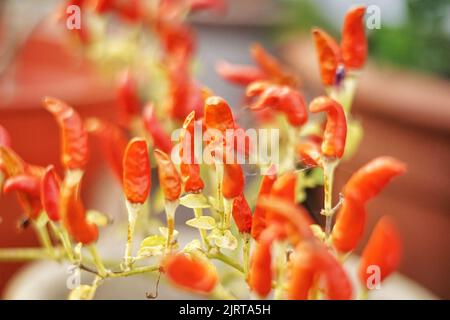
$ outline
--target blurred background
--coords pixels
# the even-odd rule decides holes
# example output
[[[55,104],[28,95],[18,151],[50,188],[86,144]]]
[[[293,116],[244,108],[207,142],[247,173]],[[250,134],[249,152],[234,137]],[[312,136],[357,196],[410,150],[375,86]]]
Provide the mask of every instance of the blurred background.
[[[215,73],[214,66],[221,59],[239,63],[251,63],[247,48],[252,42],[259,41],[265,45],[300,76],[304,93],[308,100],[323,92],[310,33],[311,26],[319,26],[338,37],[345,12],[354,3],[376,6],[380,13],[380,29],[368,30],[370,60],[362,72],[352,111],[364,126],[364,137],[357,155],[338,168],[337,191],[344,184],[353,171],[376,156],[391,155],[408,163],[408,174],[397,180],[370,205],[366,238],[381,215],[389,214],[395,217],[405,243],[404,256],[400,271],[441,298],[450,299],[450,142],[450,1],[446,0],[374,0],[370,1],[332,0],[230,0],[227,15],[221,16],[204,13],[191,17],[198,34],[198,67],[196,78],[237,106],[242,100],[242,89],[227,84]],[[62,1],[32,0],[10,1],[2,0],[0,6],[0,122],[10,133],[13,139],[13,148],[28,162],[41,165],[52,163],[59,164],[59,146],[58,129],[51,116],[41,108],[41,98],[47,95],[56,96],[76,107],[82,116],[99,116],[115,121],[114,114],[111,110],[116,102],[111,82],[78,54],[68,49],[59,24],[54,23],[54,10]],[[84,184],[84,198],[88,205],[105,212],[117,210],[117,205],[109,200],[121,194],[119,188],[106,173],[100,156],[93,153]],[[13,196],[0,197],[0,247],[23,247],[37,245],[36,240],[31,230],[18,231],[17,222],[22,214]],[[4,295],[8,282],[25,265],[17,263],[0,263],[0,296]]]

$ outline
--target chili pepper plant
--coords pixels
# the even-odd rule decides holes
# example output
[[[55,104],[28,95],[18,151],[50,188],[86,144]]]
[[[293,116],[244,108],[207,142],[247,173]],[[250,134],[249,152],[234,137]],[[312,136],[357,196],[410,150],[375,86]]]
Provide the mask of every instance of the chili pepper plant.
[[[0,260],[45,259],[71,263],[95,275],[93,282],[81,284],[67,295],[72,299],[93,299],[98,287],[116,278],[149,273],[157,275],[177,287],[212,298],[339,299],[367,298],[375,268],[380,283],[398,267],[403,246],[392,218],[385,216],[380,219],[362,253],[358,273],[359,285],[352,284],[343,263],[356,248],[364,234],[368,202],[377,196],[393,178],[406,172],[405,164],[394,158],[382,156],[372,160],[354,173],[340,190],[340,198],[333,197],[334,173],[340,163],[355,153],[362,135],[361,124],[351,116],[351,106],[358,78],[368,54],[364,26],[365,6],[351,8],[345,17],[340,43],[320,28],[312,30],[312,40],[316,49],[325,94],[306,102],[301,89],[301,80],[258,44],[251,45],[250,52],[255,65],[241,65],[221,60],[216,70],[223,79],[243,88],[242,107],[232,109],[225,99],[193,79],[196,41],[194,29],[185,20],[191,13],[202,10],[225,11],[226,3],[220,0],[134,1],[94,1],[71,0],[57,11],[60,22],[66,18],[66,9],[70,4],[81,7],[83,25],[81,29],[67,30],[68,45],[92,61],[105,76],[116,78],[118,123],[96,118],[82,119],[73,107],[54,97],[43,97],[43,107],[53,115],[60,129],[62,176],[58,175],[53,163],[44,168],[28,163],[13,150],[14,139],[0,126],[0,149],[1,189],[4,196],[14,193],[31,227],[36,229],[42,248],[0,249]],[[124,235],[123,260],[105,263],[95,244],[108,220],[107,215],[84,207],[80,192],[90,152],[100,152],[122,188],[127,211],[122,213],[128,224],[128,233]],[[249,165],[245,161],[255,156],[255,143],[241,126],[249,118],[257,128],[275,128],[279,130],[279,150],[282,161],[274,162],[261,158]],[[193,213],[186,226],[198,230],[198,236],[183,247],[177,242],[177,211],[184,206]],[[324,195],[321,213],[325,218],[322,226],[303,205],[308,189],[319,186]],[[147,234],[138,246],[132,246],[137,229]],[[195,139],[195,128],[214,133],[203,139]],[[99,150],[89,150],[88,138],[101,145]],[[171,132],[179,127],[176,140],[171,139]],[[152,171],[157,171],[157,181],[152,181]],[[220,139],[231,131],[232,139]],[[212,161],[197,161],[206,156]],[[161,210],[166,217],[157,218]],[[204,153],[195,152],[200,146]]]

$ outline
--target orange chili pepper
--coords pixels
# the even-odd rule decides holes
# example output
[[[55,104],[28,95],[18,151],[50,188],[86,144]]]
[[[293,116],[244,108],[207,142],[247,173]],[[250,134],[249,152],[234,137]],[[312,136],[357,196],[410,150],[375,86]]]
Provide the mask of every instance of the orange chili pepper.
[[[255,292],[261,297],[266,297],[270,292],[272,288],[272,282],[273,276],[271,248],[272,244],[274,241],[283,237],[283,230],[277,225],[271,225],[262,232],[257,243],[252,256],[247,281],[251,290]]]
[[[231,109],[225,100],[217,96],[213,96],[207,98],[205,102],[204,113],[204,118],[205,124],[207,129],[216,129],[224,133],[228,129],[235,129],[235,123]]]
[[[77,112],[71,107],[62,101],[54,98],[46,97],[44,100],[44,108],[54,115],[60,126],[62,146],[62,162],[67,171],[68,170],[83,169],[87,163],[88,159],[88,137],[83,125],[81,118]]]
[[[323,244],[316,241],[306,241],[299,244],[296,249],[291,261],[291,277],[289,281],[288,294],[288,299],[307,299],[311,289],[318,281],[318,279],[323,279],[325,286],[325,294],[328,299],[337,300],[347,300],[352,298],[352,285],[342,266],[330,252],[325,248]]]
[[[232,215],[235,222],[238,228],[239,232],[244,233],[250,233],[252,225],[252,215],[251,210],[243,194],[242,194],[234,198],[233,202]]]
[[[142,117],[145,129],[146,129],[152,139],[154,147],[159,149],[167,153],[171,152],[172,146],[172,142],[170,137],[164,130],[161,124],[154,111],[154,106],[150,102],[144,109]]]
[[[102,151],[107,162],[115,176],[121,181],[123,177],[123,156],[128,142],[123,130],[112,123],[102,120],[94,118],[91,118],[86,121],[86,127],[88,131],[96,136],[100,140]]]
[[[130,0],[126,1],[108,0],[98,0],[95,9],[98,14],[103,14],[109,11],[114,11],[123,19],[130,22],[136,22],[142,20],[144,12],[141,0]]]
[[[270,196],[277,197],[295,203],[295,188],[297,180],[297,173],[290,171],[284,173],[277,178],[273,185],[271,189]]]
[[[333,228],[332,237],[333,244],[337,251],[342,252],[348,252],[354,250],[361,239],[363,235],[367,215],[364,203],[363,203],[350,197],[346,197],[342,206],[337,215],[336,222]]]
[[[367,244],[362,253],[359,271],[359,278],[362,284],[366,285],[371,274],[369,268],[371,266],[376,266],[380,268],[380,281],[382,281],[394,271],[396,270],[400,263],[402,251],[402,243],[398,232],[392,220],[387,216],[383,216],[377,224],[374,229]]]
[[[189,256],[183,253],[180,253],[167,257],[163,266],[164,271],[169,279],[175,284],[187,290],[199,293],[206,294],[213,291],[218,282],[217,272],[213,266],[207,262],[193,256]]]
[[[128,125],[131,119],[135,117],[139,116],[141,108],[140,97],[139,99],[138,88],[136,81],[129,70],[126,70],[121,76],[118,84],[116,93],[117,97],[117,101],[119,109],[119,118],[124,122],[123,125]]]
[[[5,146],[10,147],[11,145],[11,140],[10,136],[8,132],[4,127],[0,125],[0,146]]]
[[[39,177],[27,174],[20,174],[8,178],[4,183],[3,188],[3,192],[6,194],[15,191],[17,192],[17,196],[20,204],[28,218],[35,219],[38,217],[41,210],[40,193],[40,181]]]
[[[244,189],[245,181],[243,172],[242,168],[240,164],[234,163],[229,164],[227,163],[223,163],[224,172],[222,182],[222,194],[225,199],[232,199],[238,196],[243,193]]]
[[[253,82],[263,80],[267,78],[266,74],[260,69],[258,67],[243,65],[232,64],[225,61],[222,61],[216,65],[216,70],[219,75],[224,79],[231,83],[239,85],[244,86],[248,85]]]
[[[265,196],[269,195],[272,187],[277,178],[276,173],[275,166],[272,165],[268,170],[267,175],[264,175],[262,179],[253,215],[253,219],[252,223],[251,234],[254,239],[258,240],[261,233],[266,227],[266,211],[261,207],[260,203],[260,199]]]
[[[159,182],[166,199],[170,201],[175,201],[180,197],[181,191],[181,179],[174,165],[167,154],[160,150],[156,149],[154,152],[155,159],[158,167]]]
[[[227,2],[224,0],[188,0],[191,12],[192,11],[207,10],[212,10],[223,13],[227,8]]]
[[[86,212],[80,197],[80,180],[77,181],[63,184],[61,190],[61,201],[60,208],[63,221],[65,227],[71,236],[75,241],[84,245],[88,245],[97,240],[98,236],[98,229],[96,225],[89,223],[86,219]]]
[[[314,28],[312,32],[317,52],[321,74],[323,84],[329,86],[333,85],[336,83],[338,67],[342,60],[339,46],[335,40],[329,35],[324,31],[318,28]]]
[[[363,203],[367,202],[378,194],[393,178],[406,172],[406,165],[400,161],[391,157],[383,156],[374,159],[365,165],[356,172],[354,173],[346,184],[343,191],[345,197],[351,197]]]
[[[309,167],[312,167],[321,166],[321,149],[320,144],[314,142],[310,140],[297,144],[296,149],[298,157],[303,163],[305,165]]]
[[[128,144],[123,159],[123,186],[126,198],[131,203],[144,203],[148,196],[151,186],[150,162],[149,159],[147,143],[144,138],[133,138]]]
[[[325,96],[321,96],[314,99],[309,106],[309,110],[314,113],[323,112],[327,112],[327,119],[323,137],[322,147],[321,147],[323,155],[332,158],[341,158],[344,152],[347,132],[347,125],[345,113],[341,105],[337,102]]]
[[[343,62],[348,69],[359,69],[364,65],[367,55],[367,42],[365,34],[364,23],[365,6],[359,6],[350,10],[346,15],[343,27],[341,46]]]
[[[47,215],[51,221],[59,221],[61,218],[59,210],[60,198],[60,190],[61,182],[52,164],[46,168],[40,184],[40,195],[41,203]]]

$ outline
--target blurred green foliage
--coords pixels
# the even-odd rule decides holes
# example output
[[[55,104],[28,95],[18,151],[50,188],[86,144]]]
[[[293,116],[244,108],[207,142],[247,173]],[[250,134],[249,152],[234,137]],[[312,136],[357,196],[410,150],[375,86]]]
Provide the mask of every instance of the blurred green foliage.
[[[369,36],[370,55],[374,59],[384,63],[388,63],[432,73],[445,77],[450,78],[450,18],[450,0],[405,0],[406,10],[406,19],[401,25],[388,25],[382,21],[382,28],[370,31]],[[314,26],[319,26],[338,38],[340,31],[332,27],[326,18],[326,13],[322,13],[311,0],[282,0],[284,5],[284,23],[280,31],[284,34],[300,29],[307,30]]]

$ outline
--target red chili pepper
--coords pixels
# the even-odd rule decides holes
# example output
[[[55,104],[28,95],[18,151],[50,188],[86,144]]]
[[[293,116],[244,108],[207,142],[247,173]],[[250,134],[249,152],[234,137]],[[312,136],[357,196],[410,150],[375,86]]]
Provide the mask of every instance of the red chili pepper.
[[[179,253],[166,258],[163,269],[169,279],[177,285],[187,290],[199,293],[206,294],[213,291],[218,282],[218,276],[214,266],[207,262],[195,257],[183,253]]]
[[[51,165],[46,168],[44,175],[42,177],[40,185],[40,195],[41,203],[47,215],[51,221],[59,221],[61,218],[59,210],[60,198],[60,190],[61,182],[53,166]]]
[[[235,129],[235,123],[231,109],[225,100],[217,96],[213,96],[206,99],[205,103],[204,112],[204,118],[205,124],[207,129],[216,129],[224,133],[228,129]]]
[[[339,46],[335,40],[329,35],[324,31],[318,28],[314,28],[312,32],[317,52],[321,74],[323,84],[329,86],[336,84],[336,79],[338,67],[342,60]]]
[[[349,252],[355,249],[358,243],[361,239],[363,235],[367,215],[364,203],[363,203],[350,197],[346,197],[342,206],[337,215],[336,222],[333,228],[332,235],[333,244],[337,251],[342,252]]]
[[[112,123],[102,120],[94,118],[91,118],[86,121],[87,130],[95,135],[100,141],[103,153],[106,160],[115,176],[121,181],[123,177],[123,156],[128,142],[123,130]]]
[[[160,149],[168,154],[172,149],[172,142],[170,137],[164,130],[161,124],[154,111],[154,106],[150,102],[144,109],[142,118],[143,120],[144,126],[147,131],[152,139],[154,147]]]
[[[46,97],[44,100],[44,105],[47,110],[54,115],[60,126],[62,146],[62,163],[67,170],[73,170],[78,169],[83,170],[88,160],[88,137],[83,125],[80,115],[71,107],[62,101],[54,98]]]
[[[170,201],[175,201],[180,197],[181,191],[181,179],[174,165],[167,154],[162,151],[158,149],[154,151],[155,158],[158,168],[159,182],[166,199]]]
[[[88,245],[96,241],[98,237],[98,229],[96,225],[87,222],[85,209],[80,198],[80,181],[72,181],[69,183],[63,183],[61,190],[61,215],[63,219],[64,226],[75,241],[84,245]]]
[[[191,11],[208,10],[213,10],[217,12],[224,13],[227,8],[227,2],[224,0],[189,0],[189,6]]]
[[[177,21],[167,21],[158,16],[155,26],[155,30],[160,40],[160,42],[165,51],[166,56],[174,60],[186,60],[192,56],[197,46],[196,35],[193,29],[187,24]]]
[[[220,63],[216,65],[216,70],[219,75],[224,79],[231,83],[243,86],[246,86],[253,82],[263,80],[267,78],[266,74],[257,67],[245,65],[232,64],[225,61],[221,61]]]
[[[250,208],[243,194],[242,194],[234,198],[232,212],[233,218],[238,228],[239,232],[244,233],[250,233],[252,225],[252,213]]]
[[[141,0],[130,0],[126,1],[110,0],[98,0],[95,9],[98,14],[103,14],[109,11],[114,11],[123,19],[127,21],[134,22],[140,21],[143,19],[144,9],[142,5]]]
[[[380,268],[380,281],[382,281],[394,271],[396,270],[400,263],[402,251],[402,243],[398,232],[392,220],[387,216],[383,216],[375,227],[367,244],[362,254],[359,270],[359,278],[362,284],[366,285],[368,283],[368,279],[371,275],[369,266],[375,266]]]
[[[321,96],[313,100],[309,106],[309,110],[314,113],[323,112],[327,112],[327,118],[325,130],[323,135],[322,150],[323,155],[332,158],[341,158],[344,152],[347,132],[347,125],[345,113],[341,105],[335,101],[325,96]]]
[[[266,222],[267,226],[277,224],[283,227],[287,236],[292,244],[296,245],[301,241],[314,237],[310,227],[313,222],[308,212],[301,206],[284,199],[277,197],[266,197],[268,196],[260,198],[260,205],[267,213]]]
[[[131,203],[144,203],[148,196],[151,186],[151,181],[150,164],[147,144],[144,138],[133,138],[128,144],[123,159],[123,187],[127,200]]]
[[[119,80],[116,93],[117,95],[117,101],[119,109],[119,117],[123,122],[124,125],[128,125],[131,119],[140,115],[141,105],[138,90],[138,86],[130,71],[128,70],[122,74]]]
[[[24,173],[27,165],[20,156],[9,147],[4,145],[0,145],[0,168],[4,173],[6,177],[9,177]]]
[[[297,179],[297,173],[290,171],[284,173],[277,178],[271,189],[270,196],[276,197],[295,203],[295,190]]]
[[[261,207],[260,202],[261,198],[269,195],[272,187],[277,178],[276,174],[276,170],[273,164],[268,170],[267,174],[263,176],[260,187],[259,192],[254,211],[251,232],[252,237],[257,240],[258,240],[261,233],[266,227],[266,211]]]
[[[232,199],[237,197],[244,192],[245,180],[242,168],[240,164],[234,163],[224,163],[223,165],[224,171],[222,183],[222,194],[225,199]]]
[[[291,277],[289,281],[288,294],[288,299],[307,299],[311,288],[316,284],[320,284],[319,279],[323,279],[325,286],[325,294],[328,299],[337,300],[347,300],[352,298],[352,286],[348,277],[342,266],[330,252],[320,243],[316,241],[306,241],[299,244],[294,253],[291,262]]]
[[[321,149],[320,144],[314,142],[310,140],[300,143],[296,146],[297,153],[299,158],[303,163],[305,165],[309,167],[312,167],[321,166]]]
[[[406,172],[406,165],[397,159],[391,157],[383,156],[384,157],[379,157],[371,161],[355,172],[345,185],[343,192],[345,197],[351,197],[363,203],[367,202],[378,194],[393,178]]]
[[[365,12],[365,6],[359,6],[350,10],[346,15],[343,27],[341,44],[342,56],[346,68],[353,69],[359,69],[364,65],[367,55],[367,42],[365,34],[364,22],[363,20]]]
[[[40,194],[40,182],[39,177],[34,176],[26,174],[23,174],[10,177],[4,182],[3,188],[3,192],[6,194],[16,190],[19,202],[28,218],[35,219],[38,217],[41,210],[41,205],[39,196]]]
[[[272,288],[272,280],[274,271],[272,269],[272,263],[271,246],[274,241],[283,237],[283,230],[277,225],[271,225],[262,232],[257,243],[252,256],[248,277],[247,281],[251,290],[255,292],[261,297],[266,297],[270,292]]]
[[[251,46],[250,52],[254,60],[263,72],[274,82],[280,84],[289,86],[294,87],[298,85],[298,80],[295,76],[284,71],[283,68],[276,58],[270,55],[260,44],[256,43]]]
[[[4,127],[0,125],[0,146],[5,146],[10,147],[11,145],[11,140],[10,136],[8,132]]]

